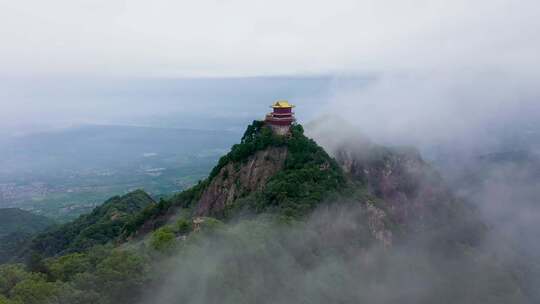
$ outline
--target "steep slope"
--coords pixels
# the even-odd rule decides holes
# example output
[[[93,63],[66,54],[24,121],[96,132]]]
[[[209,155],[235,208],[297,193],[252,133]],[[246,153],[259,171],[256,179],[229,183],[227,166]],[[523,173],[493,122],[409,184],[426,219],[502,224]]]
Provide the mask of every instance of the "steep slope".
[[[469,243],[475,242],[481,229],[474,221],[474,210],[455,198],[450,192],[437,172],[423,160],[416,150],[405,148],[389,148],[377,145],[361,137],[344,132],[339,135],[329,134],[318,134],[321,141],[326,144],[334,159],[314,141],[305,136],[301,125],[294,125],[289,136],[276,136],[261,121],[255,121],[246,131],[240,143],[233,146],[230,152],[222,157],[207,179],[201,182],[195,187],[159,204],[150,206],[126,225],[125,234],[130,235],[137,232],[144,234],[163,225],[176,214],[178,208],[190,208],[193,216],[212,216],[220,218],[230,218],[246,212],[251,213],[269,212],[297,217],[306,215],[322,202],[342,201],[360,203],[367,215],[367,225],[373,236],[387,245],[392,243],[392,234],[404,230],[430,230],[434,233],[456,224],[472,231],[459,236],[467,235],[468,240],[460,239]],[[335,128],[327,127],[324,131],[335,132]],[[472,225],[461,225],[470,220]],[[333,143],[328,146],[328,137]]]
[[[88,216],[36,238],[32,248],[41,254],[57,256],[28,268],[48,274],[34,279],[55,293],[43,295],[43,302],[54,297],[61,300],[52,303],[283,303],[307,302],[320,303],[525,303],[521,287],[517,283],[518,273],[478,243],[480,222],[474,216],[474,209],[454,198],[436,172],[414,150],[386,148],[349,136],[329,149],[338,161],[333,159],[314,141],[304,136],[302,126],[294,125],[288,137],[275,136],[261,122],[254,122],[247,130],[241,142],[222,158],[206,180],[171,198],[155,203],[142,191],[111,199]],[[14,301],[27,282],[21,282],[0,291],[0,295]],[[97,246],[87,251],[91,245],[127,241],[138,246]],[[140,302],[141,291],[147,292],[146,299]],[[149,238],[133,239],[150,232]]]
[[[0,209],[0,263],[5,262],[15,255],[18,249],[27,244],[33,235],[55,224],[52,220],[42,216],[33,214],[27,211],[15,208],[6,208],[4,209]]]
[[[208,185],[206,189],[203,193],[196,207],[196,214],[201,216],[219,213],[232,204],[239,198],[247,194],[263,190],[268,180],[283,168],[287,157],[288,151],[286,147],[270,147],[262,151],[258,151],[253,155],[248,157],[246,161],[241,164],[235,163],[229,163],[223,167]]]
[[[437,172],[422,159],[417,151],[410,149],[393,149],[374,145],[367,147],[357,147],[350,145],[343,145],[334,152],[338,162],[351,179],[358,181],[366,185],[369,192],[385,201],[391,213],[398,223],[406,223],[414,220],[427,221],[434,218],[432,212],[446,208],[454,199]]]
[[[0,210],[0,237],[16,232],[23,233],[34,233],[43,230],[55,222],[46,217],[34,214],[30,212],[15,208],[4,208]]]
[[[222,157],[207,179],[192,188],[158,204],[150,206],[141,212],[125,225],[124,236],[141,236],[166,224],[181,213],[185,216],[198,217],[210,216],[225,219],[263,213],[272,213],[299,218],[309,215],[312,210],[324,203],[352,203],[359,207],[366,218],[363,224],[373,238],[388,247],[395,241],[415,238],[420,234],[425,241],[425,233],[430,234],[434,245],[440,248],[475,245],[480,242],[485,229],[472,206],[458,199],[451,193],[438,173],[413,148],[389,148],[375,144],[353,132],[336,132],[336,128],[325,126],[322,133],[315,133],[317,137],[327,148],[333,158],[313,140],[305,136],[302,125],[294,125],[289,136],[276,136],[261,122],[255,121],[246,131],[240,143],[233,146],[230,152]],[[438,246],[437,242],[443,242],[445,246]]]
[[[317,184],[312,182],[311,173],[320,173],[323,181],[332,174],[326,171],[326,164],[335,163],[327,154],[316,168],[306,164],[310,158],[300,158],[296,166],[290,166],[296,152],[290,144],[284,145],[288,153],[283,164],[274,146],[250,153],[245,159],[231,161],[230,155],[213,172],[211,180],[200,183],[195,191],[184,194],[187,202],[195,208],[195,214],[223,217],[239,214],[239,209],[246,208],[256,212],[298,215],[291,222],[265,214],[229,222],[208,238],[182,234],[177,233],[179,252],[178,267],[163,285],[162,291],[149,297],[148,303],[202,302],[239,303],[292,303],[305,301],[317,303],[526,303],[526,297],[513,269],[482,244],[485,228],[470,205],[455,198],[437,172],[413,149],[383,147],[347,134],[341,142],[335,136],[331,151],[341,168],[335,170],[344,181],[321,199],[307,200],[317,203],[304,205],[302,193],[316,193]],[[259,173],[264,181],[242,192],[242,184],[249,185]],[[170,233],[169,239],[174,240],[175,232],[172,224],[158,231]],[[272,154],[272,161],[261,159],[262,153]],[[200,265],[212,265],[212,271],[201,271]],[[278,169],[277,173],[267,179],[264,173]],[[195,218],[194,224],[204,223],[208,218]]]
[[[28,256],[33,253],[37,253],[44,256],[52,256],[65,253],[82,251],[95,245],[107,243],[117,238],[121,233],[124,226],[131,218],[136,213],[148,206],[156,203],[148,194],[141,190],[138,190],[122,196],[116,196],[111,198],[95,209],[89,214],[81,216],[72,222],[65,224],[47,232],[41,234],[34,238],[23,255]]]
[[[293,125],[288,136],[275,135],[262,121],[254,121],[246,130],[239,144],[234,145],[229,153],[222,157],[207,178],[194,187],[143,211],[126,226],[126,236],[138,232],[148,232],[162,225],[175,214],[177,208],[192,208],[194,216],[213,216],[221,218],[233,217],[245,211],[250,213],[275,212],[290,216],[303,216],[322,202],[346,190],[348,185],[342,170],[335,161],[314,141],[305,136],[302,125]]]
[[[275,211],[282,212],[288,215],[301,215],[310,210],[330,195],[344,189],[346,185],[343,173],[334,160],[329,157],[327,153],[312,140],[304,136],[302,125],[296,125],[292,127],[290,136],[286,137],[275,135],[266,127],[257,121],[246,132],[241,144],[234,147],[231,152],[222,159],[211,175],[212,179],[196,205],[196,215],[218,215],[227,209],[233,209],[246,208],[256,212],[269,211]],[[242,157],[236,157],[237,151],[251,151]],[[247,149],[243,146],[254,147],[254,149]]]
[[[368,194],[379,199],[378,208],[384,210],[384,214],[395,226],[401,232],[405,233],[410,237],[415,237],[415,231],[428,232],[432,234],[434,239],[469,244],[478,244],[486,228],[479,219],[477,211],[473,205],[459,199],[452,193],[443,179],[434,167],[422,159],[420,154],[416,149],[409,147],[386,147],[374,143],[350,125],[347,125],[335,118],[321,120],[311,124],[309,134],[324,146],[330,155],[334,156],[350,181],[357,183],[364,187]]]

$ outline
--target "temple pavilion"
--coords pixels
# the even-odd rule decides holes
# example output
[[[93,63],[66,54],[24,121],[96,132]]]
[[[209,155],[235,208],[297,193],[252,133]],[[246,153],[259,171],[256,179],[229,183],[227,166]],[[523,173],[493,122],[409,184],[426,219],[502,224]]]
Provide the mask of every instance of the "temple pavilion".
[[[295,106],[291,104],[285,100],[278,100],[270,107],[274,110],[266,115],[265,121],[272,129],[276,134],[285,135],[289,132],[290,127],[296,120],[292,111]]]

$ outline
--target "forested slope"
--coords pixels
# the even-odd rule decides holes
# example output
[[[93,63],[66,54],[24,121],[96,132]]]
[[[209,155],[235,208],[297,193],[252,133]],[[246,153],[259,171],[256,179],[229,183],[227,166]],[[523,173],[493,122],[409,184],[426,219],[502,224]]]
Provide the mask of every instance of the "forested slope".
[[[90,214],[80,216],[78,219],[41,234],[34,238],[24,254],[27,257],[33,254],[38,254],[45,257],[49,256],[53,256],[66,253],[83,251],[96,245],[105,244],[114,240],[121,235],[122,230],[127,222],[139,211],[156,203],[146,192],[138,190],[122,196],[116,196],[109,199],[100,206],[96,207]]]
[[[294,125],[289,136],[276,136],[260,121],[248,127],[240,143],[222,158],[207,178],[190,189],[156,203],[142,190],[111,199],[88,215],[36,237],[29,248],[27,265],[5,265],[0,267],[0,276],[11,280],[0,280],[0,303],[89,303],[296,303],[304,301],[318,303],[527,303],[530,299],[520,286],[526,274],[518,272],[505,260],[489,251],[486,228],[478,218],[474,208],[454,197],[438,174],[414,151],[372,146],[340,145],[332,152],[334,159],[314,141],[305,136],[301,125]],[[43,259],[29,253],[37,253],[47,258]]]
[[[55,222],[43,216],[37,215],[30,212],[15,208],[6,208],[4,209],[0,209],[0,263],[7,261],[14,257],[18,252],[22,248],[28,243],[34,234],[44,231],[45,229],[54,225]]]

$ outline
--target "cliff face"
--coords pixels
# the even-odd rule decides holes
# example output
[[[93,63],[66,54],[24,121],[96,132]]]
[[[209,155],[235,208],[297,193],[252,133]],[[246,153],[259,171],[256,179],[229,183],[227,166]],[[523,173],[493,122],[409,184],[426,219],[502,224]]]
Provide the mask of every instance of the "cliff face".
[[[240,143],[233,146],[230,152],[222,157],[207,179],[196,186],[179,194],[168,201],[163,201],[146,210],[130,226],[130,232],[136,231],[141,227],[151,227],[147,231],[157,228],[173,216],[177,207],[191,210],[194,217],[209,216],[220,218],[229,218],[245,213],[275,213],[295,217],[303,217],[322,204],[345,201],[353,204],[365,217],[363,223],[373,239],[389,247],[399,237],[395,234],[420,229],[436,233],[446,228],[457,224],[464,217],[460,210],[468,211],[451,194],[436,171],[427,164],[415,150],[389,148],[376,145],[366,140],[357,140],[353,137],[323,136],[321,141],[328,137],[333,140],[332,145],[326,145],[334,159],[313,140],[305,136],[301,125],[292,126],[290,136],[277,136],[263,124],[254,121],[247,129]]]
[[[374,143],[355,127],[351,125],[347,125],[335,117],[328,117],[310,124],[308,134],[317,140],[337,161],[350,180],[360,184],[365,188],[369,194],[380,199],[382,204],[376,206],[382,208],[390,220],[398,225],[417,228],[428,227],[443,227],[448,224],[452,225],[461,218],[466,217],[461,213],[472,214],[471,208],[455,198],[437,171],[424,161],[418,152],[411,148],[393,148],[381,146]]]
[[[357,140],[348,139],[335,141],[330,150],[336,161],[336,166],[341,167],[341,175],[348,180],[348,185],[341,184],[335,189],[343,189],[353,186],[352,191],[365,191],[369,196],[357,200],[367,216],[366,224],[372,236],[387,246],[392,244],[393,235],[392,228],[403,227],[418,229],[431,228],[454,222],[455,215],[453,211],[456,201],[436,171],[422,159],[419,153],[413,149],[383,147],[364,140]],[[290,165],[291,160],[297,160],[302,166],[310,162],[294,153],[305,150],[302,145],[295,145],[288,142],[283,146],[269,146],[262,150],[257,151],[245,159],[238,161],[230,161],[222,166],[209,182],[195,206],[195,216],[221,216],[228,206],[232,206],[241,198],[254,193],[261,194],[250,200],[250,204],[257,204],[261,197],[272,197],[264,203],[271,206],[275,204],[272,200],[281,195],[291,196],[282,201],[289,202],[295,207],[299,205],[302,198],[293,196],[294,192],[315,194],[307,199],[305,206],[312,206],[317,192],[313,186],[303,189],[314,173],[304,174],[306,172],[323,172],[322,177],[329,178],[324,172],[330,168],[332,162],[327,154],[321,149],[325,156],[309,171]],[[291,175],[277,182],[272,178],[278,173],[282,176]],[[321,184],[321,178],[314,178],[314,184]],[[296,187],[288,186],[295,180]],[[273,190],[277,184],[280,189]]]
[[[238,199],[244,196],[252,193],[264,191],[270,179],[284,168],[288,153],[287,147],[270,147],[264,150],[259,151],[242,162],[234,162],[226,164],[213,179],[206,188],[196,206],[195,216],[219,216],[227,206],[231,205]],[[359,202],[362,207],[362,212],[367,220],[365,224],[372,237],[386,247],[391,246],[392,242],[392,233],[385,223],[388,219],[388,213],[369,202]],[[348,164],[343,166],[349,172],[357,170],[357,162],[353,160]],[[322,171],[328,170],[330,163],[325,163],[318,168]]]
[[[254,121],[246,130],[239,144],[233,145],[229,153],[222,156],[207,178],[193,187],[146,208],[126,224],[123,235],[127,237],[143,234],[160,227],[172,218],[180,210],[192,210],[192,217],[211,216],[221,218],[230,218],[245,212],[252,214],[268,212],[293,217],[305,216],[320,204],[340,194],[348,185],[340,166],[313,140],[305,136],[302,125],[292,125],[287,136],[279,136],[261,121]]]
[[[240,143],[232,147],[230,152],[222,157],[210,174],[208,179],[202,183],[202,190],[193,205],[195,215],[234,216],[237,211],[242,210],[254,213],[269,212],[275,212],[290,216],[303,216],[315,208],[320,203],[343,190],[346,186],[346,181],[341,169],[333,159],[314,141],[304,135],[304,131],[302,125],[293,125],[290,129],[290,133],[286,136],[281,136],[275,133],[262,122],[256,121],[248,127]]]
[[[399,224],[413,224],[425,225],[432,221],[439,221],[441,216],[447,216],[450,206],[455,200],[437,172],[423,160],[417,151],[410,149],[392,149],[375,146],[361,149],[345,145],[335,151],[335,158],[350,178],[366,185],[369,193],[383,200],[387,210],[392,219]]]
[[[241,162],[232,162],[225,165],[213,179],[203,193],[196,207],[195,215],[202,216],[218,214],[227,206],[243,195],[262,190],[269,179],[283,168],[287,157],[288,151],[287,147],[271,147],[257,152],[246,160]]]

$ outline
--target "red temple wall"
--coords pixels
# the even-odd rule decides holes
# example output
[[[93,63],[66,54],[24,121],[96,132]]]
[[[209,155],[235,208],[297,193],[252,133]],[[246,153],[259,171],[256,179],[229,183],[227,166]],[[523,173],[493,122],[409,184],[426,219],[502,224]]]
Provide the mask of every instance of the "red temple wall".
[[[291,125],[293,121],[292,119],[290,120],[277,121],[275,120],[267,120],[268,123],[272,125],[285,126]]]
[[[274,113],[281,114],[291,113],[292,112],[292,108],[274,108],[273,111]]]

